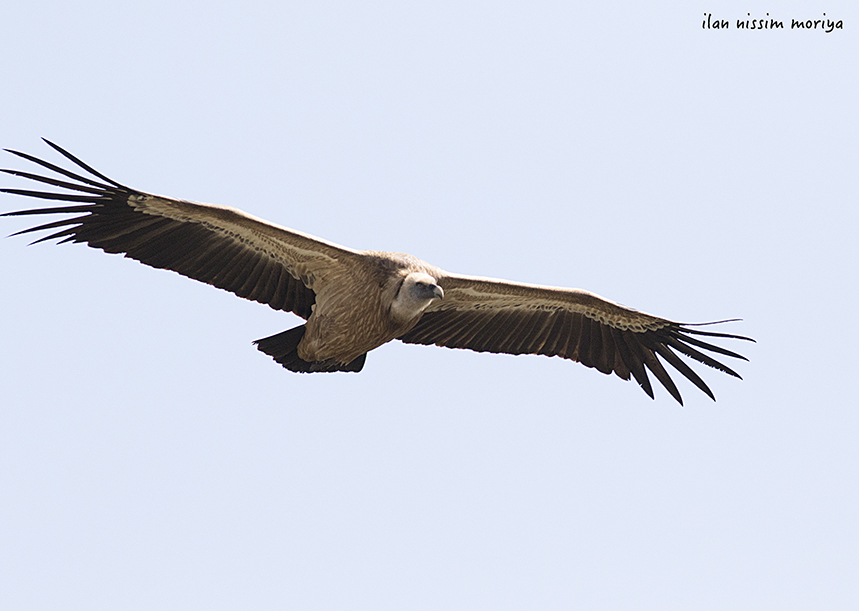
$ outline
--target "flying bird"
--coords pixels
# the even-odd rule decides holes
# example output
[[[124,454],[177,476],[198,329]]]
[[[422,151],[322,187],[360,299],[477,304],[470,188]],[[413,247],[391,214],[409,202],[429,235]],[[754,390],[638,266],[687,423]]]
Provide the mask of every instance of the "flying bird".
[[[364,367],[367,352],[392,340],[494,353],[557,355],[626,380],[633,378],[650,397],[654,397],[648,370],[682,406],[682,397],[658,356],[714,400],[713,392],[677,353],[739,378],[738,373],[703,351],[745,360],[741,355],[712,343],[711,337],[754,341],[739,335],[707,331],[628,308],[583,290],[551,287],[449,273],[408,254],[352,249],[262,220],[235,208],[199,203],[150,194],[129,188],[103,175],[57,145],[44,141],[90,176],[74,172],[28,154],[6,149],[12,154],[41,166],[61,177],[8,169],[1,171],[61,189],[57,191],[0,189],[6,193],[62,202],[59,206],[10,212],[1,216],[74,215],[23,230],[14,235],[46,230],[52,233],[32,243],[58,238],[58,243],[81,242],[109,253],[119,253],[153,267],[167,269],[305,319],[304,324],[254,342],[258,349],[292,372],[358,372]]]

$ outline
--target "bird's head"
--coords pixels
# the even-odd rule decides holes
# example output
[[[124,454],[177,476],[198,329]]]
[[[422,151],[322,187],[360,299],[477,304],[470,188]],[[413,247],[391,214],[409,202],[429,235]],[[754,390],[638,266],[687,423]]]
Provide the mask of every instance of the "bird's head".
[[[436,282],[435,278],[423,272],[411,272],[404,279],[391,306],[391,312],[394,317],[403,321],[411,320],[418,316],[436,299],[443,299],[444,291]]]

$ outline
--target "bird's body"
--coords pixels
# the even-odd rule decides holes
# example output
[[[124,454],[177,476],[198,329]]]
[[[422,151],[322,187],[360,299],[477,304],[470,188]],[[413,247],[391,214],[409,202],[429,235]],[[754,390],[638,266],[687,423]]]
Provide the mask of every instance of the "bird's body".
[[[330,277],[313,285],[319,287],[313,311],[306,324],[306,331],[298,347],[298,355],[302,360],[320,362],[332,360],[344,365],[389,341],[398,338],[415,326],[427,306],[442,293],[440,289],[436,295],[430,292],[423,298],[408,299],[414,292],[414,283],[423,280],[428,287],[436,287],[444,272],[409,255],[397,253],[367,251],[359,253],[362,265],[338,265],[334,261]]]
[[[110,253],[122,253],[153,267],[169,269],[280,310],[290,311],[307,320],[303,325],[255,342],[259,349],[290,370],[300,372],[361,371],[368,351],[392,340],[492,352],[561,356],[625,379],[633,377],[652,398],[648,369],[681,404],[679,392],[656,355],[661,357],[712,398],[709,388],[674,351],[738,377],[736,373],[698,348],[741,359],[737,354],[693,336],[749,339],[735,335],[702,331],[611,302],[587,291],[542,286],[448,273],[409,254],[354,250],[259,219],[234,208],[197,203],[144,193],[111,180],[52,143],[47,143],[99,180],[91,179],[29,155],[10,151],[75,182],[8,169],[4,172],[62,188],[62,193],[3,188],[4,192],[74,204],[9,213],[4,216],[43,214],[78,214],[22,231],[58,230],[39,241],[55,238],[85,243]]]

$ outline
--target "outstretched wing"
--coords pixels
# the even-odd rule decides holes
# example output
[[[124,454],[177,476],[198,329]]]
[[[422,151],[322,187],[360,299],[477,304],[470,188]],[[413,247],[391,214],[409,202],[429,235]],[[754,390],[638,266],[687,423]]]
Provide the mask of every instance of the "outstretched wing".
[[[72,172],[30,155],[15,151],[8,151],[73,181],[4,168],[3,172],[63,189],[59,192],[0,188],[3,192],[67,203],[61,206],[9,212],[1,216],[69,214],[76,215],[23,230],[15,235],[44,230],[56,230],[35,242],[57,238],[61,242],[82,242],[110,253],[120,253],[156,268],[168,269],[258,302],[308,318],[315,300],[315,292],[345,259],[358,256],[357,252],[296,231],[275,225],[234,208],[196,203],[143,193],[109,179],[55,144],[45,140],[51,147],[98,180]]]
[[[714,400],[714,395],[704,382],[675,352],[680,353],[738,378],[738,373],[698,349],[746,360],[741,355],[704,341],[695,336],[718,337],[754,341],[742,336],[691,329],[691,325],[673,322],[625,307],[585,291],[515,283],[506,281],[449,274],[438,280],[445,298],[432,304],[424,313],[417,325],[399,339],[407,343],[427,344],[485,352],[558,356],[574,360],[607,374],[614,373],[626,381],[632,376],[652,399],[654,394],[646,370],[651,372],[682,406],[682,398],[673,381],[656,355],[663,359]]]

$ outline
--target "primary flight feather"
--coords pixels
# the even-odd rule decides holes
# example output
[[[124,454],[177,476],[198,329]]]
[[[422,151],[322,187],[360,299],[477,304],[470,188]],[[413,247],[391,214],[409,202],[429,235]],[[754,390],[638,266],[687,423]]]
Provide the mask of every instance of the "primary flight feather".
[[[50,146],[93,177],[84,176],[22,152],[7,151],[58,174],[61,178],[8,169],[3,172],[63,189],[55,192],[2,188],[2,192],[64,202],[59,206],[9,212],[2,216],[70,214],[74,216],[32,227],[14,235],[46,230],[52,232],[36,241],[82,242],[110,253],[120,253],[153,267],[168,269],[277,309],[294,312],[307,323],[255,342],[259,349],[293,372],[361,371],[367,352],[391,340],[499,353],[561,356],[627,380],[632,376],[652,399],[648,370],[681,405],[683,399],[658,356],[713,399],[711,390],[677,353],[739,378],[738,373],[701,350],[745,360],[741,355],[701,339],[714,337],[747,340],[744,336],[702,330],[630,309],[583,290],[558,288],[452,274],[404,253],[354,250],[259,219],[234,208],[192,202],[144,193],[109,179],[58,146],[46,140]]]

